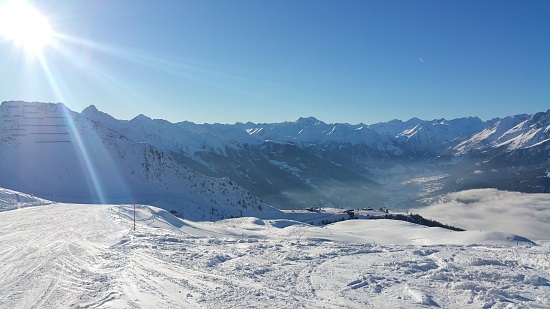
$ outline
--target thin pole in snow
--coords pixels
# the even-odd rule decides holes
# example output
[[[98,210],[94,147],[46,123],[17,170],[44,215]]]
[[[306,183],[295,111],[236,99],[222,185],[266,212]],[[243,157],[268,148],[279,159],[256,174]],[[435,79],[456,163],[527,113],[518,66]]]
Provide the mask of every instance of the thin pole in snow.
[[[134,232],[136,229],[136,199],[134,196]]]

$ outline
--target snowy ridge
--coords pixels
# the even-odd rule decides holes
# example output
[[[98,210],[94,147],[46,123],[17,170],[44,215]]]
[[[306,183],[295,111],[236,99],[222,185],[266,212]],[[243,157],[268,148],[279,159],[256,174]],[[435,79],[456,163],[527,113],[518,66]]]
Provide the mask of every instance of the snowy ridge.
[[[530,147],[541,143],[550,139],[550,109],[545,113],[537,113],[525,121],[517,125],[505,133],[498,141],[496,147],[506,146],[508,150],[513,150]]]
[[[228,178],[268,204],[284,209],[298,209],[320,204],[330,207],[365,207],[405,209],[435,195],[451,191],[488,187],[525,192],[550,192],[550,183],[547,178],[550,142],[548,112],[531,115],[518,115],[484,122],[475,117],[448,120],[442,119],[427,121],[414,118],[404,122],[399,120],[370,125],[338,123],[328,124],[313,117],[301,118],[296,121],[279,123],[196,124],[189,122],[173,123],[140,115],[131,120],[118,120],[92,106],[77,114],[61,105],[21,102],[4,102],[0,108],[1,142],[19,147],[6,152],[1,166],[10,178],[0,179],[0,185],[33,193],[52,200],[101,202],[101,194],[91,192],[104,190],[110,201],[128,202],[136,192],[141,192],[145,202],[176,210],[200,205],[205,210],[212,206],[212,199],[218,204],[236,203],[234,199],[218,194],[221,184],[208,189],[194,187],[195,176],[188,178],[178,169],[186,169],[218,179]],[[41,153],[43,157],[19,167],[9,162],[17,162],[30,154]],[[437,180],[411,185],[414,180],[427,173],[437,174]],[[40,120],[40,110],[46,110],[55,105],[61,112]],[[98,175],[75,171],[89,168],[90,161]],[[223,216],[239,216],[242,210],[238,207]],[[16,109],[25,110],[31,114],[17,113]],[[209,178],[196,177],[206,184]],[[77,148],[87,148],[88,156]],[[72,181],[85,178],[85,183]],[[69,191],[76,196],[66,196]],[[398,170],[406,174],[394,174]]]
[[[448,147],[453,142],[469,137],[483,129],[485,125],[479,118],[474,117],[449,120],[441,119],[437,120],[420,122],[413,127],[404,130],[395,136],[396,141],[403,143],[405,148],[416,151],[437,150],[441,151]]]
[[[384,143],[384,139],[377,133],[363,124],[352,125],[339,123],[329,124],[322,122],[312,116],[307,118],[301,118],[294,122],[288,122],[276,124],[260,124],[250,129],[250,135],[254,135],[264,140],[272,140],[290,142],[294,142],[300,144],[305,144],[316,143],[321,144],[333,141],[356,144],[357,143],[363,143],[382,150],[389,150]]]
[[[515,116],[512,116],[501,119],[496,120],[494,124],[478,133],[466,140],[461,142],[458,146],[455,147],[458,155],[462,155],[474,150],[478,149],[482,149],[493,146],[496,141],[502,137],[505,133],[513,127],[522,122],[526,120],[529,117],[526,115],[519,115]]]
[[[412,118],[407,121],[403,122],[402,120],[398,120],[396,119],[386,122],[379,123],[370,125],[369,127],[380,134],[389,138],[394,137],[400,134],[405,131],[415,127],[422,123],[424,121],[417,118]]]
[[[10,210],[23,208],[27,207],[48,205],[54,202],[47,200],[36,197],[33,195],[19,192],[3,188],[0,188],[0,211],[6,211]]]
[[[491,147],[507,146],[509,150],[529,147],[548,139],[549,129],[548,112],[531,115],[517,115],[500,119],[496,118],[485,122],[476,117],[468,117],[449,120],[439,119],[428,121],[413,118],[405,122],[397,120],[369,125],[361,124],[354,125],[343,123],[328,124],[313,117],[301,118],[296,121],[270,124],[238,123],[234,125],[210,124],[201,125],[188,122],[173,124],[163,120],[154,120],[142,115],[138,116],[130,121],[118,121],[92,106],[85,109],[82,114],[109,127],[122,132],[134,140],[151,144],[159,148],[193,155],[194,153],[207,150],[225,154],[225,147],[236,147],[246,143],[259,145],[265,141],[292,142],[300,145],[317,144],[324,144],[333,142],[370,145],[375,149],[400,155],[404,150],[420,151],[433,150],[442,151],[452,146],[459,156],[475,150]]]
[[[217,124],[196,124],[189,122],[182,122],[175,124],[170,123],[164,120],[153,120],[145,116],[141,115],[129,121],[117,121],[113,118],[91,106],[85,109],[82,113],[86,117],[104,124],[109,127],[122,133],[135,141],[145,142],[162,149],[184,153],[191,156],[198,152],[210,151],[224,155],[226,147],[237,148],[243,144],[261,145],[267,140],[282,142],[291,142],[303,145],[314,143],[327,143],[333,141],[346,142],[355,144],[362,143],[372,146],[377,149],[391,151],[396,149],[376,132],[361,124],[356,125],[344,124],[327,124],[312,117],[306,118],[301,118],[294,122],[274,123],[270,124],[238,123],[233,125]]]
[[[548,111],[535,114],[530,116],[526,115],[520,115],[508,117],[498,121],[493,125],[459,144],[456,148],[459,155],[487,147],[498,148],[503,147],[509,152],[530,147],[544,142],[550,140],[550,110]]]
[[[52,200],[82,202],[129,202],[136,198],[141,202],[153,203],[186,215],[197,220],[211,220],[241,216],[259,211],[269,214],[277,211],[227,178],[214,178],[203,175],[176,161],[164,151],[148,144],[134,142],[119,132],[71,111],[61,104],[32,104],[16,102],[2,103],[0,111],[3,120],[0,124],[0,170],[4,176],[0,179],[0,185],[48,197]]]

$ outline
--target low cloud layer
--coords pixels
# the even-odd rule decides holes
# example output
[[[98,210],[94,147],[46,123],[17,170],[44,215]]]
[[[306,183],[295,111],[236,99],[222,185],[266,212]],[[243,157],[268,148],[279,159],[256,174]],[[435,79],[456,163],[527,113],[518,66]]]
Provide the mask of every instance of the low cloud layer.
[[[414,213],[448,224],[470,230],[489,230],[513,233],[535,240],[550,239],[550,194],[531,194],[515,192],[501,191],[494,189],[475,189],[452,193],[443,196],[441,203],[410,210]]]

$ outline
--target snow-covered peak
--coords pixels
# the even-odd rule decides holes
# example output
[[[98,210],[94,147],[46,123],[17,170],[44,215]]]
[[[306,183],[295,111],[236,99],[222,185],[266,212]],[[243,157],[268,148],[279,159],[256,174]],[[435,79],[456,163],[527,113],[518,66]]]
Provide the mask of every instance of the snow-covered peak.
[[[143,114],[139,114],[131,120],[129,121],[136,122],[147,122],[152,121],[152,118],[149,117]]]
[[[509,116],[501,119],[499,118],[491,120],[487,123],[491,123],[491,125],[467,139],[463,141],[455,147],[456,155],[463,155],[468,153],[473,150],[478,150],[493,146],[497,143],[498,140],[502,140],[505,134],[514,127],[528,119],[529,115],[521,115]]]
[[[530,116],[525,114],[506,117],[497,121],[492,125],[462,142],[456,147],[457,155],[462,155],[472,151],[492,147],[496,148],[503,147],[510,151],[527,148],[541,143],[550,140],[550,109],[549,111],[537,113]]]
[[[108,114],[103,112],[99,111],[95,105],[91,105],[87,107],[81,112],[81,116],[82,115],[89,119],[107,126],[112,129],[117,129],[120,125],[120,123],[126,122],[124,121],[115,119],[115,118]]]
[[[539,112],[529,117],[526,121],[525,125],[530,127],[534,129],[541,128],[547,131],[550,126],[550,109],[545,112]]]
[[[486,125],[483,121],[476,117],[468,117],[449,120],[443,119],[437,119],[430,121],[418,121],[417,119],[410,121],[409,126],[395,136],[395,140],[403,145],[403,147],[409,150],[422,152],[427,151],[431,152],[444,150],[453,143],[458,142],[475,134],[484,129]],[[401,123],[396,123],[402,127],[406,127]]]
[[[82,114],[88,114],[95,113],[99,112],[99,111],[95,105],[91,105],[87,107],[82,111]]]
[[[386,136],[392,138],[396,136],[405,130],[413,128],[424,121],[417,118],[412,118],[407,121],[403,122],[405,121],[395,119],[387,122],[383,122],[370,125],[369,128],[372,129],[381,135]]]
[[[303,118],[305,117],[301,117],[297,120],[294,123],[301,126],[311,126],[325,124],[324,122],[320,121],[314,117],[310,116],[310,117]]]
[[[174,123],[159,119],[153,119],[141,114],[130,120],[118,120],[91,105],[82,111],[82,115],[111,129],[136,142],[147,143],[164,150],[185,154],[194,158],[198,153],[211,152],[225,156],[228,149],[239,149],[245,144],[259,146],[267,140],[271,141],[295,144],[299,146],[312,145],[336,145],[347,144],[356,145],[360,144],[393,154],[401,154],[409,151],[422,153],[443,151],[453,147],[456,154],[463,155],[476,148],[506,146],[510,149],[524,148],[548,139],[549,111],[530,115],[518,115],[501,119],[497,118],[485,122],[476,117],[469,117],[454,119],[436,119],[428,121],[413,117],[407,121],[395,120],[370,125],[341,123],[326,123],[314,117],[302,117],[295,121],[276,123],[237,123],[232,125],[226,124],[197,124],[186,121]],[[45,106],[40,103],[12,102],[3,102],[2,106],[22,106]],[[68,110],[64,105],[50,104],[59,108]],[[4,107],[6,115],[11,114],[8,107]]]
[[[496,141],[497,147],[506,146],[508,150],[514,150],[528,147],[550,140],[550,109],[546,112],[540,112],[531,116],[526,120],[518,124],[506,132]]]

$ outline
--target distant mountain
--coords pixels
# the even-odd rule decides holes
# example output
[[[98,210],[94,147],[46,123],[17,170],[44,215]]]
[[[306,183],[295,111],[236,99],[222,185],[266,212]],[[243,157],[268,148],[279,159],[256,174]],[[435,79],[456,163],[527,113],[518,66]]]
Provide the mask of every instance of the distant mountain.
[[[470,117],[468,118],[462,118],[451,120],[442,119],[430,121],[422,121],[411,128],[407,128],[400,132],[394,138],[401,148],[409,152],[420,153],[425,153],[431,155],[437,155],[458,141],[462,140],[484,129],[485,123],[476,117]]]
[[[125,184],[133,192],[139,192],[173,204],[183,197],[198,205],[208,205],[211,198],[220,203],[225,200],[218,194],[223,183],[234,182],[237,198],[224,201],[233,204],[249,192],[271,205],[281,208],[300,208],[318,205],[337,207],[372,207],[407,208],[427,202],[432,196],[455,190],[491,187],[526,192],[550,192],[549,111],[530,115],[519,115],[483,121],[476,117],[453,119],[422,120],[415,117],[407,121],[395,120],[371,125],[338,123],[329,124],[312,117],[301,118],[293,122],[274,123],[198,124],[187,122],[173,123],[140,115],[131,120],[118,120],[91,105],[79,114],[58,105],[20,102],[4,102],[0,108],[2,134],[0,156],[12,155],[9,160],[21,157],[10,152],[3,154],[6,145],[19,145],[20,156],[44,152],[44,142],[36,142],[38,138],[61,138],[62,134],[44,135],[46,127],[29,127],[34,111],[56,107],[69,115],[68,131],[53,131],[49,133],[67,133],[68,143],[46,143],[53,153],[49,157],[61,169],[86,167],[87,160],[101,167],[108,161],[112,166],[96,175],[74,174],[56,179],[47,186],[38,185],[28,190],[33,181],[16,175],[24,171],[27,178],[37,170],[44,169],[45,159],[39,160],[40,164],[21,168],[8,164],[1,165],[13,178],[0,181],[0,186],[32,193],[55,187],[62,194],[84,195],[94,184],[94,177],[109,184],[108,188],[122,188]],[[195,188],[193,184],[214,181],[213,193]],[[86,159],[76,146],[86,144],[90,158]],[[105,189],[108,196],[118,198],[118,189]],[[84,186],[71,183],[81,176],[87,179]],[[125,176],[123,183],[117,183],[114,171]],[[37,177],[36,183],[40,184],[50,178]],[[227,214],[241,214],[238,207]],[[263,204],[254,201],[255,208]],[[9,186],[15,182],[19,187]]]
[[[457,146],[453,148],[456,156],[462,160],[458,165],[454,174],[456,186],[449,185],[447,189],[480,188],[494,188],[506,190],[537,193],[550,192],[550,110],[546,112],[540,112],[533,115],[518,115],[496,120],[492,125],[462,142]]]
[[[135,197],[140,202],[159,206],[185,215],[188,208],[204,208],[204,216],[196,219],[216,219],[241,216],[251,213],[276,211],[228,178],[212,178],[199,173],[174,159],[172,155],[150,144],[134,140],[100,122],[71,111],[61,104],[50,104],[15,102],[3,102],[0,109],[0,186],[59,201],[87,203],[132,203]],[[118,122],[106,114],[98,113],[105,124]],[[133,122],[139,122],[139,117]]]
[[[468,138],[462,141],[459,145],[454,147],[457,155],[467,154],[474,151],[496,146],[499,139],[503,138],[509,130],[528,119],[529,115],[517,115],[503,118],[504,119],[494,119],[482,130]]]

